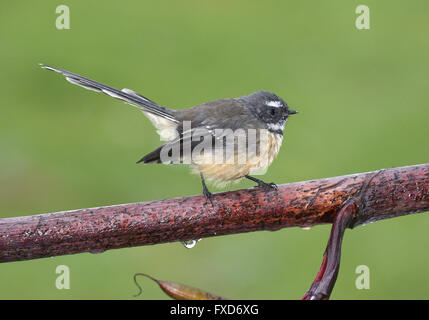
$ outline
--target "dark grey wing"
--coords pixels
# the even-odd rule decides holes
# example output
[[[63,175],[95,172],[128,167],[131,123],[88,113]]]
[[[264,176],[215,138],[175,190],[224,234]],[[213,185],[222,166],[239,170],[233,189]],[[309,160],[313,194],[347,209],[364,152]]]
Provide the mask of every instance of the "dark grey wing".
[[[190,163],[190,156],[194,160],[194,156],[198,157],[196,150],[200,150],[205,147],[204,153],[210,147],[213,153],[216,152],[216,157],[222,154],[231,154],[226,151],[224,147],[234,148],[233,153],[247,154],[247,151],[255,149],[254,146],[258,144],[259,140],[257,139],[253,142],[246,139],[250,129],[256,130],[260,128],[258,121],[238,99],[221,99],[192,107],[187,109],[177,110],[177,118],[180,122],[177,129],[180,135],[177,138],[165,144],[142,158],[139,162],[150,163]],[[243,137],[248,142],[243,145]]]
[[[185,132],[181,133],[179,137],[167,143],[145,156],[136,163],[152,163],[177,164],[192,164],[225,163],[232,164],[243,160],[245,164],[247,158],[254,158],[260,150],[259,145],[260,139],[259,132],[255,132],[253,136],[249,130],[213,129],[205,127],[198,127]]]
[[[177,110],[177,119],[184,121],[191,121],[191,127],[205,127],[211,129],[230,129],[235,130],[240,128],[245,129],[252,127],[258,127],[258,121],[250,111],[241,103],[239,99],[233,98],[222,99],[209,102],[185,109]]]
[[[146,164],[151,163],[178,164],[190,164],[192,161],[192,153],[195,147],[201,143],[205,143],[208,148],[215,144],[215,137],[212,132],[206,128],[194,128],[189,131],[183,132],[175,139],[166,143],[152,152],[146,155],[137,162],[138,163],[142,162]]]
[[[66,70],[49,66],[42,64],[40,64],[42,68],[60,73],[71,83],[92,91],[101,92],[110,96],[121,100],[127,103],[137,107],[144,111],[145,111],[177,123],[179,122],[175,116],[175,110],[168,109],[161,106],[141,95],[129,89],[118,90],[109,86],[102,84],[98,82],[73,73]]]

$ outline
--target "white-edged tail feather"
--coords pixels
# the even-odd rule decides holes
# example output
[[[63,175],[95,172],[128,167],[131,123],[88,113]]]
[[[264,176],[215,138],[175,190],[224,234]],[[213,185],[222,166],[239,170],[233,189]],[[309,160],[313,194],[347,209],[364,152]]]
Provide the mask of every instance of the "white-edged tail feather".
[[[153,115],[154,116],[149,118],[158,129],[163,129],[158,127],[158,125],[164,126],[167,124],[161,123],[167,120],[175,124],[179,122],[174,116],[175,111],[170,109],[165,108],[159,105],[145,97],[129,89],[118,90],[98,82],[73,73],[66,70],[49,66],[42,64],[40,64],[42,68],[56,72],[61,74],[71,83],[92,91],[103,93],[137,107],[141,109],[144,113]],[[154,119],[159,119],[158,121],[154,121]]]

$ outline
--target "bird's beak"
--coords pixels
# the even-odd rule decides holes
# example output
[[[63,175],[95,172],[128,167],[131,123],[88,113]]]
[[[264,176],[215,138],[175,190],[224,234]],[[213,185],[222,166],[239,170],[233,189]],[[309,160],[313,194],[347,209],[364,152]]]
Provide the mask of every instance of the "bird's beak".
[[[294,110],[288,110],[288,115],[297,114],[298,112]]]

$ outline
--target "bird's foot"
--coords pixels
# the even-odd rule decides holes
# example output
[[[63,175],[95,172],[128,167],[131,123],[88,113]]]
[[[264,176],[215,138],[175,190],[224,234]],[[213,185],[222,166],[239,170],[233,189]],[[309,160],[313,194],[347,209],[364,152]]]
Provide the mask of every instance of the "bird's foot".
[[[211,205],[214,206],[213,203],[212,198],[213,196],[211,192],[208,192],[210,191],[206,188],[203,188],[203,195],[205,196],[206,200],[210,201]]]
[[[258,187],[265,188],[263,189],[270,190],[279,190],[279,189],[275,183],[274,182],[266,183],[265,182],[260,185],[258,183]]]
[[[276,190],[277,192],[278,188],[276,184],[272,182],[270,183],[266,183],[262,181],[256,186],[254,187],[259,187],[264,189],[268,191],[271,190]]]
[[[276,184],[271,182],[272,183],[267,183],[259,179],[246,175],[245,177],[248,179],[253,181],[257,183],[258,185],[254,187],[261,188],[262,188],[267,191],[274,190],[278,191],[278,188]]]
[[[200,173],[203,189],[203,193],[206,199],[206,200],[210,201],[211,205],[214,207],[212,199],[212,194],[208,189],[205,183],[205,181],[202,173]]]

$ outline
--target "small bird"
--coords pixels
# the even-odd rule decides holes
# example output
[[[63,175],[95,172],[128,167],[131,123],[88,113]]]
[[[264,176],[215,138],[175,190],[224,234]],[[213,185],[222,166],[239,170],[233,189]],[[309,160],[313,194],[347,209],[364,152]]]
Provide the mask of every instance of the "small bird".
[[[289,116],[298,113],[294,110],[290,110],[286,102],[274,94],[266,91],[258,91],[251,94],[235,98],[222,99],[204,103],[186,109],[176,110],[163,107],[143,96],[127,88],[119,90],[65,70],[41,64],[42,68],[60,73],[71,83],[93,91],[100,92],[121,100],[138,108],[146,115],[156,128],[159,135],[166,143],[143,157],[136,163],[190,164],[194,173],[200,174],[204,195],[213,205],[212,196],[206,185],[205,178],[219,185],[240,180],[246,178],[256,182],[258,187],[268,190],[277,190],[277,186],[273,183],[268,183],[249,175],[264,172],[278,154],[283,138],[284,128]]]

